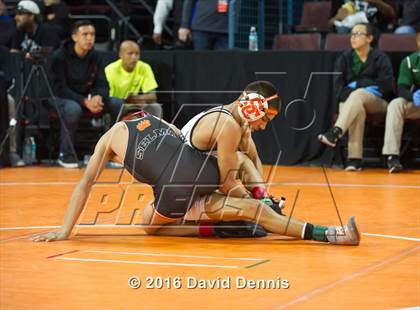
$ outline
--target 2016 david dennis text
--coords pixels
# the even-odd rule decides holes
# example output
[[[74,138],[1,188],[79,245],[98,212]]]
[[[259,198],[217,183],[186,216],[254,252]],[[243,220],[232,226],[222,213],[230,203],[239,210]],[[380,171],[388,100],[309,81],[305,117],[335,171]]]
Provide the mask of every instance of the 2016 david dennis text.
[[[177,276],[173,277],[152,277],[150,276],[145,278],[145,289],[179,289],[183,288],[190,289],[260,289],[264,290],[269,289],[288,289],[290,286],[289,280],[283,279],[279,276],[272,279],[248,279],[243,276],[229,277],[231,276],[223,277],[219,276],[213,279],[201,279],[195,276],[191,276],[181,277]]]

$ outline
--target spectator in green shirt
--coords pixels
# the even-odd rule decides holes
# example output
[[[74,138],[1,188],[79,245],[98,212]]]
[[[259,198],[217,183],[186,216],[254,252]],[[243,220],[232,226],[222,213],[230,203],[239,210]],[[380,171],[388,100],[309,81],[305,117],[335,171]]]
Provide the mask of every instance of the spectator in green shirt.
[[[363,141],[366,115],[376,113],[385,113],[387,108],[388,100],[392,98],[393,88],[393,77],[391,61],[386,54],[373,47],[374,38],[373,33],[373,27],[369,24],[358,24],[353,27],[351,34],[351,44],[352,48],[343,52],[336,61],[334,70],[337,74],[334,77],[334,89],[339,106],[339,114],[335,125],[328,131],[318,136],[321,142],[330,146],[335,147],[339,139],[348,131],[348,159],[346,166],[346,171],[357,171],[362,169]]]
[[[105,69],[105,73],[109,84],[111,101],[117,102],[125,102],[123,114],[135,110],[143,110],[158,117],[162,117],[162,109],[160,104],[156,103],[157,99],[155,90],[158,86],[150,65],[140,60],[140,47],[136,42],[127,40],[121,43],[119,54],[120,59],[108,65]]]
[[[402,62],[400,66],[398,81],[398,97],[391,101],[388,107],[386,119],[384,143],[382,153],[387,156],[387,163],[390,174],[404,169],[399,160],[401,140],[405,119],[420,119],[420,26],[416,31],[417,51],[406,57]]]

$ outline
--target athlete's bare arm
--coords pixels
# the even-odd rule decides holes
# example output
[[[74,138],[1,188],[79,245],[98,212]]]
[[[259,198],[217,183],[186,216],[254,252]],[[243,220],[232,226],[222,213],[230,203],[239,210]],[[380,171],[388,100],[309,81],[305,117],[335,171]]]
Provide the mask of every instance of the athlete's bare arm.
[[[45,241],[64,240],[68,238],[73,228],[85,205],[87,199],[94,183],[98,179],[106,164],[111,159],[119,160],[124,158],[125,150],[122,144],[117,141],[124,140],[120,137],[116,138],[116,132],[125,129],[120,126],[126,126],[121,123],[117,124],[101,137],[96,146],[94,153],[88,163],[85,173],[73,192],[65,215],[64,222],[59,231],[46,233],[32,238],[33,241]],[[124,154],[122,154],[120,150],[124,150]],[[113,151],[113,147],[117,152],[117,153]]]
[[[241,139],[243,130],[237,122],[230,116],[224,113],[211,113],[200,120],[196,125],[192,139],[194,146],[202,150],[210,151],[217,150],[217,158],[220,177],[220,189],[224,194],[239,197],[248,197],[249,194],[241,182],[236,181],[239,165],[237,153]]]
[[[237,152],[241,138],[242,131],[238,124],[233,121],[227,120],[222,128],[217,129],[223,132],[220,135],[218,131],[214,132],[218,134],[217,145],[217,160],[219,169],[221,186],[220,189],[224,194],[236,197],[250,197],[248,192],[241,182],[236,181],[237,175],[238,160]]]
[[[260,159],[257,151],[256,146],[252,138],[251,131],[248,127],[242,136],[241,143],[240,141],[239,149],[249,157],[254,164],[261,176],[263,176],[263,170],[262,163]]]

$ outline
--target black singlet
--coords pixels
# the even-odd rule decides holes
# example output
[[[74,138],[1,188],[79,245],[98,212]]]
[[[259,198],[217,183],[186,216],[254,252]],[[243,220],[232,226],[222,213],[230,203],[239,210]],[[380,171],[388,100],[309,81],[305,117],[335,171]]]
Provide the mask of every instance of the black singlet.
[[[153,116],[148,115],[140,119],[125,121],[129,133],[128,142],[124,163],[125,168],[139,181],[151,185],[154,191],[156,211],[165,217],[176,218],[183,217],[190,207],[193,199],[200,195],[210,194],[219,187],[219,174],[217,161],[214,157],[201,153],[187,145],[170,127]]]

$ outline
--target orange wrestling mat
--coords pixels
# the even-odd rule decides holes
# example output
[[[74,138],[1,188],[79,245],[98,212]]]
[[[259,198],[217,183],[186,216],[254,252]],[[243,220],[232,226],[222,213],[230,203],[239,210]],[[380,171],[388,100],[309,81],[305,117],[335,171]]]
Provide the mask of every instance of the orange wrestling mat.
[[[144,202],[151,198],[151,188],[140,184],[132,184],[129,175],[118,170],[105,170],[100,181],[94,188],[72,238],[66,241],[46,243],[34,243],[28,239],[40,233],[56,229],[62,222],[71,193],[84,170],[68,170],[59,168],[36,167],[0,170],[0,309],[243,309],[388,309],[418,307],[420,302],[420,171],[406,171],[400,174],[390,175],[385,170],[373,169],[357,172],[330,169],[326,170],[341,218],[345,221],[354,214],[363,237],[359,247],[349,247],[294,240],[274,235],[257,239],[213,239],[177,237],[147,236],[138,225]],[[290,214],[298,189],[300,193],[293,210],[293,216],[314,223],[326,225],[340,223],[322,168],[276,167],[265,166],[265,172],[273,171],[271,193],[288,197],[286,211]]]

